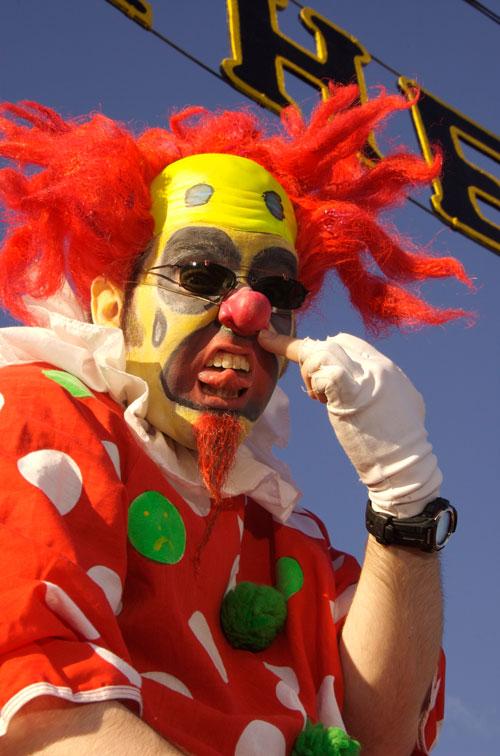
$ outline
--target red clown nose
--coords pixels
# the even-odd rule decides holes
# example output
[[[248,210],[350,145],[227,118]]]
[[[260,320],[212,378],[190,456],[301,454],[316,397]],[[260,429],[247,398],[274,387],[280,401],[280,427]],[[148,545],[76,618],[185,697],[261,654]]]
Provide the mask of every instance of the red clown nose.
[[[267,297],[261,293],[254,291],[248,287],[243,287],[229,294],[221,304],[219,312],[219,321],[224,325],[239,334],[248,335],[256,333],[264,328],[268,328],[271,314],[271,306]]]

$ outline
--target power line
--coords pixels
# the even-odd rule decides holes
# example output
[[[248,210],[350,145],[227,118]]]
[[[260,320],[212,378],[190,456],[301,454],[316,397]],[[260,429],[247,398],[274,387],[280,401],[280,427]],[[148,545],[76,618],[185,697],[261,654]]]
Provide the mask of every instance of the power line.
[[[407,200],[415,205],[430,215],[435,219],[436,219],[436,215],[433,210],[432,210],[421,203],[419,201],[408,195],[406,197]]]
[[[195,63],[209,73],[225,83],[227,83],[226,79],[221,74],[214,70],[179,46],[152,28],[147,31],[149,31],[182,55]]]
[[[147,31],[151,32],[155,36],[174,49],[174,50],[199,66],[204,70],[225,83],[227,83],[224,77],[219,73],[166,37],[151,27],[151,15],[146,22],[141,15],[133,15],[133,13],[129,12],[115,0],[105,0],[111,5],[119,10],[131,20]],[[145,12],[145,6],[138,0],[128,0],[130,6],[135,7],[139,14]]]
[[[399,78],[401,75],[401,73],[381,60],[381,59],[375,56],[370,53],[371,59]],[[295,6],[301,9],[305,9],[305,6],[297,0],[290,0]]]
[[[143,28],[150,32],[192,62],[199,66],[204,70],[225,83],[228,81],[219,73],[169,39],[151,27],[145,25],[139,17],[131,16],[124,10],[118,6],[111,0],[105,0],[117,8],[129,18]],[[370,54],[371,59],[399,78],[401,73],[374,55]],[[304,6],[297,0],[289,0],[299,8],[304,9]]]
[[[392,67],[373,54],[369,53],[372,60],[380,65],[390,72],[394,74],[397,78],[401,78],[402,74]],[[435,213],[430,209],[411,196],[407,195],[407,200],[424,211],[430,215],[434,218],[436,217]],[[290,0],[294,5],[303,10],[305,6],[303,6],[298,0]]]
[[[500,24],[500,15],[476,0],[463,0],[468,4],[475,9],[481,13],[482,13],[488,18],[498,24]]]
[[[370,53],[370,55],[371,59],[399,78],[400,78],[402,74],[392,67],[385,63],[380,59],[374,55]]]
[[[130,16],[122,9],[118,8],[133,21],[144,29],[148,31],[168,45],[173,49],[194,63],[213,76],[227,84],[227,80],[222,75],[182,48],[149,26],[145,26],[138,18]],[[393,68],[375,56],[371,55],[372,60],[387,69],[399,78],[401,74]],[[435,217],[434,212],[410,196],[406,196],[408,200],[421,209]],[[305,7],[297,0],[291,0],[291,2],[301,9]],[[117,7],[112,0],[106,0],[111,4]],[[464,1],[469,2],[469,0]]]

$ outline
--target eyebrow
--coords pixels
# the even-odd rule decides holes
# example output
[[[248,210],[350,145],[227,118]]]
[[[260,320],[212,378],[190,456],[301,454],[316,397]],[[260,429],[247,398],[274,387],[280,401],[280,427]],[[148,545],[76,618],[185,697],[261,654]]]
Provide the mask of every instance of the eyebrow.
[[[188,260],[204,260],[207,256],[216,261],[238,267],[241,261],[241,257],[235,244],[228,234],[220,229],[197,226],[188,226],[180,229],[172,234],[162,251],[161,264],[166,265],[173,265]]]

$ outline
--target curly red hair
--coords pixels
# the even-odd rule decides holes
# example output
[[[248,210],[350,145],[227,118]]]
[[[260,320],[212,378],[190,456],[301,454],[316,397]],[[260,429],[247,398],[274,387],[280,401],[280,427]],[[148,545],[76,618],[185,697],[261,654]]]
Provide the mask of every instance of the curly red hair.
[[[471,285],[461,264],[452,257],[438,258],[406,248],[376,220],[378,213],[404,200],[407,190],[429,182],[441,169],[439,152],[431,165],[415,155],[399,151],[372,164],[360,159],[371,131],[379,127],[390,113],[411,106],[404,97],[382,93],[377,98],[359,105],[357,86],[330,86],[330,99],[317,105],[307,124],[292,106],[282,111],[281,128],[272,133],[250,109],[214,113],[192,106],[170,118],[170,129],[150,128],[136,138],[128,129],[101,114],[65,121],[54,111],[35,103],[3,104],[0,120],[0,156],[18,164],[0,170],[0,196],[5,207],[3,215],[8,227],[0,260],[0,300],[15,317],[30,322],[23,295],[44,300],[55,293],[67,279],[84,308],[88,311],[91,281],[102,274],[120,285],[128,279],[138,256],[145,250],[154,232],[149,184],[169,163],[193,154],[217,152],[243,156],[262,164],[282,185],[293,203],[299,227],[297,242],[300,281],[316,296],[328,271],[335,269],[368,327],[374,331],[391,324],[410,326],[441,323],[464,314],[462,310],[439,310],[424,302],[408,285],[425,279],[453,276]]]

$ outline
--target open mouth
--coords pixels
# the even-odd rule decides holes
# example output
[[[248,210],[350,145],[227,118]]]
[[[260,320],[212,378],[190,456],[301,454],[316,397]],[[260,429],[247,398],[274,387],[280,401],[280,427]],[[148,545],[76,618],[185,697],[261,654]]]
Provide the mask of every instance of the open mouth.
[[[205,365],[198,375],[198,379],[201,391],[205,396],[217,397],[228,400],[238,399],[244,395],[251,383],[251,369],[249,359],[244,355],[220,350],[207,360]]]

